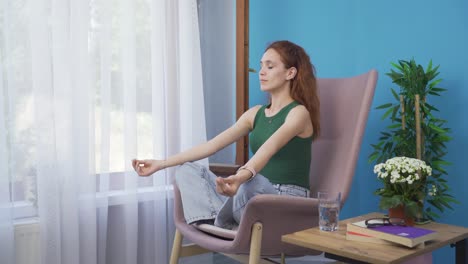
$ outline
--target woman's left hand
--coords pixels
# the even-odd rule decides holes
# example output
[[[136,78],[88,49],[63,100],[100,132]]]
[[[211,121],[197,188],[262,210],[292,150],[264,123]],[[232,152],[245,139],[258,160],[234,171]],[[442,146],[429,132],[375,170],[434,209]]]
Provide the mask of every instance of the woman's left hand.
[[[219,194],[232,197],[236,194],[241,184],[242,184],[241,179],[235,175],[231,175],[231,176],[225,178],[221,177],[217,177],[216,180],[216,190]]]

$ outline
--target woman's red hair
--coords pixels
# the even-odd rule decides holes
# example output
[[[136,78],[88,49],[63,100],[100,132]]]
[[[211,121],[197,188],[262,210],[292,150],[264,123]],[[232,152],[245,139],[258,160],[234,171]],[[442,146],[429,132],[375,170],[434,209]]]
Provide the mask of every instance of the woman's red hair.
[[[292,98],[301,104],[304,105],[309,112],[314,131],[313,136],[314,140],[320,133],[320,104],[317,92],[317,87],[315,73],[315,69],[310,60],[310,58],[303,48],[289,41],[276,41],[269,45],[265,50],[272,49],[276,51],[280,56],[282,61],[287,69],[294,67],[296,68],[297,72],[295,76],[291,81],[290,93]]]

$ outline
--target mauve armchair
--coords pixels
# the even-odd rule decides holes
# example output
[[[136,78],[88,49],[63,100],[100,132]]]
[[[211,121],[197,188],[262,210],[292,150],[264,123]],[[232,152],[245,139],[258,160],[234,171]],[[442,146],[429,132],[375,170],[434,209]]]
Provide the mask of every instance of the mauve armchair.
[[[355,170],[366,125],[376,85],[378,75],[375,69],[357,76],[346,78],[318,78],[318,91],[321,104],[321,134],[312,144],[312,154],[310,178],[311,190],[311,198],[303,198],[273,195],[259,195],[250,200],[247,205],[239,227],[231,239],[221,237],[207,233],[192,225],[188,225],[185,221],[178,187],[174,186],[175,196],[174,220],[176,227],[176,231],[171,258],[171,264],[177,264],[179,257],[202,253],[209,251],[219,252],[238,259],[242,258],[250,264],[265,263],[264,257],[315,255],[322,253],[280,242],[282,235],[313,227],[318,225],[318,202],[316,198],[317,191],[340,191],[342,195],[342,206],[348,197]],[[219,175],[230,175],[238,166],[219,167],[210,165],[210,169]],[[195,243],[190,245],[182,247],[182,241],[184,237]]]

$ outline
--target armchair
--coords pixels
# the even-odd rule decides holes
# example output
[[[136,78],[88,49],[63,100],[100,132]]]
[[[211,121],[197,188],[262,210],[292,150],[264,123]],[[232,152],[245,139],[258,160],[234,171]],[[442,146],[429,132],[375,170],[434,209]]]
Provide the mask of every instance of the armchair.
[[[350,78],[318,79],[318,91],[321,104],[321,121],[322,133],[312,144],[312,154],[310,178],[311,188],[311,198],[304,198],[274,195],[259,195],[250,200],[246,207],[238,229],[232,239],[225,238],[206,233],[196,227],[185,222],[178,188],[174,185],[175,199],[174,218],[176,230],[171,258],[171,264],[177,264],[179,257],[210,251],[214,251],[229,254],[244,255],[250,264],[262,263],[261,257],[291,255],[295,256],[308,255],[316,255],[322,253],[280,242],[282,235],[313,227],[318,225],[318,202],[315,197],[318,190],[342,191],[342,207],[348,196],[358,158],[361,144],[378,76],[376,69]],[[219,175],[228,175],[232,173],[229,169],[235,170],[238,166],[224,167],[211,166],[212,171]],[[182,248],[182,240],[183,236],[195,244]]]

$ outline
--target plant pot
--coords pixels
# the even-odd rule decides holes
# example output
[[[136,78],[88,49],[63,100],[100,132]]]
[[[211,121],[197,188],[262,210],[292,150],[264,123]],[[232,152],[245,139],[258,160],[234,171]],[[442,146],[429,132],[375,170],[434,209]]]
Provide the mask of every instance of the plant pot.
[[[406,216],[405,214],[404,205],[400,205],[398,206],[393,208],[389,208],[389,212],[388,214],[390,218],[394,217],[395,218],[401,218],[405,220],[407,226],[414,226],[415,222],[414,218]]]

